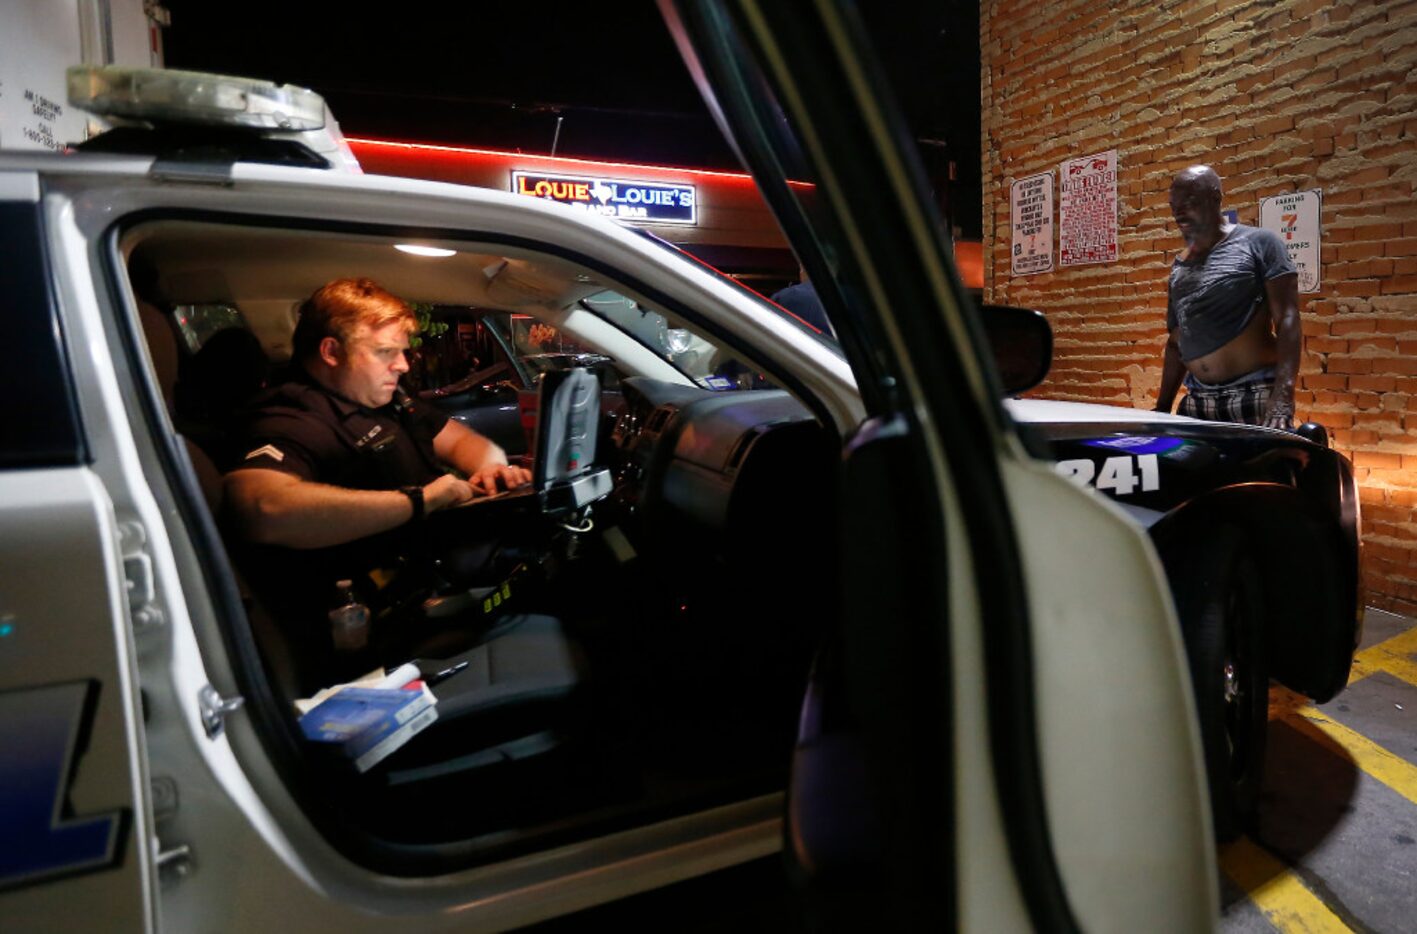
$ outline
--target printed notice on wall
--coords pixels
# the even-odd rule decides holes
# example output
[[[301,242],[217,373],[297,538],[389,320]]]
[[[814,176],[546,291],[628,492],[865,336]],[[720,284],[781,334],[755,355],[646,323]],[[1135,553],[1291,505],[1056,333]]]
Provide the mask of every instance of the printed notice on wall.
[[[1112,150],[1062,162],[1060,168],[1060,266],[1114,262],[1118,259],[1117,212],[1117,166],[1116,151]]]
[[[1049,172],[1015,180],[1011,187],[1012,259],[1012,274],[1016,276],[1029,275],[1053,270],[1053,172]]]
[[[1302,293],[1319,292],[1321,281],[1320,257],[1321,235],[1320,223],[1322,196],[1319,188],[1261,199],[1260,204],[1260,226],[1275,232],[1285,244],[1288,253],[1298,272],[1298,291]]]

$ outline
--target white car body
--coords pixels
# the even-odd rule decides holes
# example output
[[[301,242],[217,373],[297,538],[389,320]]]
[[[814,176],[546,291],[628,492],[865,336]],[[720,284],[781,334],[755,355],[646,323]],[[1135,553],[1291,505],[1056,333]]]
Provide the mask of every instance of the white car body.
[[[398,179],[238,164],[219,185],[163,171],[141,157],[0,155],[0,202],[40,206],[42,240],[89,457],[78,465],[0,470],[0,552],[7,575],[0,610],[22,636],[0,644],[0,698],[87,678],[101,683],[90,743],[68,792],[76,817],[124,811],[129,832],[112,866],[0,890],[5,929],[385,931],[391,923],[433,930],[496,930],[535,922],[772,853],[780,847],[781,795],[758,797],[447,874],[399,877],[369,870],[337,850],[311,825],[272,767],[252,720],[237,708],[214,737],[205,727],[197,696],[210,684],[223,699],[237,695],[237,680],[197,555],[181,490],[174,489],[154,438],[170,428],[143,407],[152,377],[123,344],[136,331],[130,300],[109,288],[108,231],[137,212],[196,212],[224,220],[493,232],[587,256],[632,281],[648,281],[697,314],[696,325],[761,350],[764,369],[794,381],[845,438],[865,415],[850,369],[840,355],[722,281],[607,220],[511,194]],[[1079,920],[1087,930],[1200,930],[1211,924],[1218,898],[1189,688],[1167,585],[1143,532],[1103,498],[1079,491],[1010,442],[999,456],[1026,563],[1046,793],[1057,856]],[[1028,924],[1009,862],[986,747],[979,629],[954,629],[961,927],[970,930],[1020,930]],[[1020,421],[1081,420],[1101,407],[1013,400],[1008,408]],[[609,347],[632,374],[673,381],[684,377],[653,356]],[[978,617],[973,590],[959,585],[953,597],[960,619]],[[587,341],[595,339],[595,323],[546,317]],[[1105,420],[1168,421],[1175,418],[1107,408]],[[967,564],[969,543],[957,521],[951,530],[953,553]],[[12,779],[21,749],[3,750]]]

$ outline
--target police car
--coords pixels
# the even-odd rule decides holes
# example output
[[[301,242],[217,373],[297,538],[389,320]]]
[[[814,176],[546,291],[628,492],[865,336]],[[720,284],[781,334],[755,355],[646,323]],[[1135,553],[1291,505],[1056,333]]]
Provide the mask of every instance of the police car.
[[[1352,654],[1356,501],[1343,459],[1298,437],[1146,414],[999,401],[1041,373],[1042,332],[1028,315],[999,312],[1035,348],[1017,376],[963,298],[878,99],[853,81],[867,66],[835,9],[739,18],[665,5],[670,26],[814,279],[842,342],[830,341],[741,287],[626,226],[514,194],[318,169],[330,160],[288,136],[272,146],[238,125],[318,133],[324,105],[258,81],[80,70],[72,78],[73,101],[135,118],[149,96],[166,108],[152,122],[61,156],[0,154],[1,280],[11,355],[0,381],[12,403],[0,465],[0,808],[4,808],[0,906],[8,928],[385,930],[507,929],[782,851],[823,919],[938,919],[962,928],[1205,928],[1217,906],[1210,811],[1246,774],[1206,773],[1201,748],[1258,742],[1265,670],[1320,698],[1340,687]],[[564,511],[528,504],[490,534],[471,516],[465,534],[497,554],[427,599],[430,621],[470,635],[445,669],[433,653],[419,667],[465,689],[433,726],[365,773],[323,755],[301,737],[293,702],[315,690],[293,634],[326,621],[272,619],[235,560],[209,444],[222,438],[218,399],[192,397],[212,334],[239,327],[279,364],[301,300],[328,279],[368,275],[517,370],[598,372],[605,418],[593,466],[612,478],[608,492]],[[1276,586],[1268,544],[1302,537],[1304,591]],[[843,41],[785,49],[763,70],[752,53],[767,37],[824,32]],[[521,384],[515,415],[532,440],[547,418]],[[863,177],[891,179],[887,198],[857,199]],[[181,103],[219,102],[228,115],[193,118]],[[491,378],[455,391],[506,392]]]

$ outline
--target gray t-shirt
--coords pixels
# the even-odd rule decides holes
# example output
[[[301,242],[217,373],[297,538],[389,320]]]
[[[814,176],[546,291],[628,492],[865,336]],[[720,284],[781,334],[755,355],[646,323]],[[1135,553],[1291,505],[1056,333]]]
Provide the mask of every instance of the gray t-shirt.
[[[1237,225],[1199,261],[1174,260],[1168,285],[1167,328],[1176,335],[1182,360],[1189,361],[1213,352],[1237,337],[1250,322],[1255,312],[1266,301],[1265,282],[1278,276],[1295,273],[1296,269],[1278,235],[1267,229]]]

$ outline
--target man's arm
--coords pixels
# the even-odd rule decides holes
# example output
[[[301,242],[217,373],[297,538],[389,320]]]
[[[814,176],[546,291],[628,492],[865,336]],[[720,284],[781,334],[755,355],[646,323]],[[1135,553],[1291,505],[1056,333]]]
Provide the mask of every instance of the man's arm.
[[[224,478],[225,493],[242,536],[252,542],[298,548],[321,548],[345,543],[401,526],[413,517],[413,507],[409,497],[399,491],[356,490],[308,481],[289,473],[261,468],[247,468],[234,470]],[[472,499],[473,491],[469,484],[450,475],[440,477],[424,487],[425,510],[431,512]]]
[[[453,419],[449,419],[433,440],[434,452],[442,462],[466,474],[475,491],[489,495],[497,492],[499,484],[507,490],[530,482],[530,472],[520,467],[509,466],[505,452],[491,440]]]
[[[1295,408],[1294,403],[1295,386],[1302,353],[1302,325],[1298,304],[1297,273],[1290,273],[1267,280],[1265,284],[1267,303],[1270,309],[1276,337],[1277,354],[1274,384],[1263,425],[1270,427],[1287,429],[1292,427]]]
[[[1155,411],[1171,413],[1175,398],[1185,374],[1185,368],[1174,333],[1168,333],[1163,355],[1163,365],[1162,374]]]

